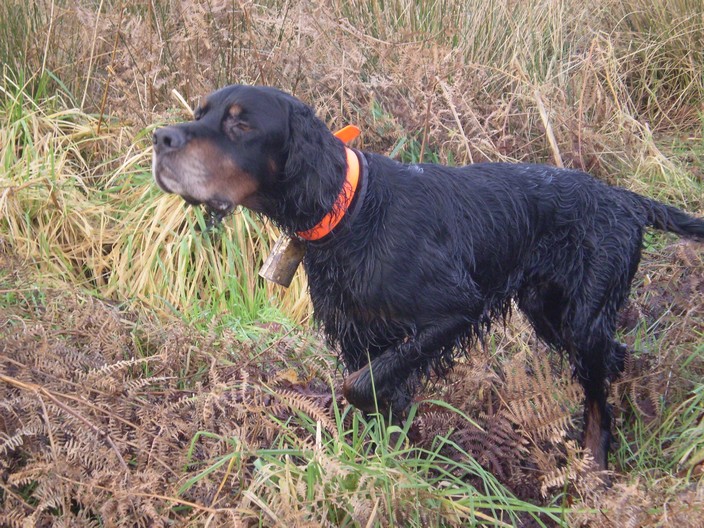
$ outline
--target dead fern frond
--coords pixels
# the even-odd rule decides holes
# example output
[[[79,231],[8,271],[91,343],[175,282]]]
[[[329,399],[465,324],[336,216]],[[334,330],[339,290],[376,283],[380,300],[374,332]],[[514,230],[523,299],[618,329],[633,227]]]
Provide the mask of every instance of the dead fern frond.
[[[652,364],[652,360],[646,356],[636,358],[630,350],[626,355],[624,372],[621,376],[612,386],[613,397],[617,402],[627,400],[635,411],[641,415],[647,421],[651,421],[661,414],[662,408],[662,402],[667,387],[662,381],[665,374],[663,366],[657,367]]]
[[[26,522],[33,514],[33,510],[28,508],[25,504],[13,498],[8,498],[8,511],[4,512],[0,512],[0,523],[11,528],[24,528],[27,526]]]
[[[534,438],[538,441],[548,440],[553,443],[559,442],[566,437],[568,431],[573,425],[573,416],[571,411],[567,413],[556,405],[553,397],[541,395],[535,395],[528,400],[509,401],[505,415],[514,423],[520,426],[527,435]]]
[[[424,412],[418,416],[413,424],[414,428],[413,432],[415,437],[415,441],[421,445],[431,445],[435,438],[439,436],[445,436],[458,426],[461,421],[460,414],[442,410],[436,411]]]
[[[469,363],[457,363],[438,387],[440,397],[454,408],[470,413],[475,410],[485,409],[491,402],[491,397],[499,381],[498,375],[492,370],[485,357],[478,355],[477,359],[472,357]]]
[[[561,442],[573,426],[574,415],[582,400],[583,396],[581,387],[571,378],[560,377],[553,373],[548,357],[544,354],[532,353],[527,361],[519,356],[513,359],[505,371],[506,382],[501,391],[503,401],[506,407],[502,411],[512,422],[521,427],[525,434],[537,443],[547,440],[553,443]]]
[[[102,366],[97,368],[93,368],[80,375],[79,379],[88,385],[93,385],[98,389],[118,390],[122,389],[120,382],[122,380],[116,380],[110,379],[135,366],[148,364],[152,362],[163,360],[164,358],[158,357],[145,357],[141,358],[137,357],[108,364]]]
[[[453,440],[467,452],[473,455],[480,464],[505,482],[511,482],[511,476],[520,473],[520,466],[524,463],[527,452],[525,439],[514,428],[510,421],[499,415],[488,416],[481,415],[478,422],[482,429],[467,423],[452,435]]]
[[[302,395],[286,389],[271,388],[272,395],[279,399],[289,407],[294,410],[308,415],[321,424],[330,435],[338,441],[339,435],[336,425],[329,417],[328,410],[325,406],[320,405],[320,403]]]
[[[46,433],[44,423],[39,420],[34,420],[34,422],[15,431],[13,435],[8,435],[3,431],[0,437],[5,436],[0,443],[0,454],[5,455],[21,446],[30,437],[35,437],[38,435]]]
[[[567,449],[567,458],[563,466],[541,476],[541,493],[544,497],[548,497],[548,489],[563,488],[571,485],[577,493],[584,497],[588,497],[601,492],[603,488],[602,472],[597,472],[593,457],[589,451],[580,447],[573,441],[567,441],[565,445]]]

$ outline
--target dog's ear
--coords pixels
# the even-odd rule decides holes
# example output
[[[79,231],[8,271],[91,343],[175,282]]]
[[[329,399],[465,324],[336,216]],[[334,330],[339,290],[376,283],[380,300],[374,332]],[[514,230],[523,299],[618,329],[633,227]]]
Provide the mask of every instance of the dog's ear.
[[[284,169],[284,176],[286,180],[309,180],[325,184],[325,180],[332,178],[338,187],[344,176],[346,165],[346,159],[343,145],[330,131],[324,123],[316,117],[312,109],[299,101],[294,101],[291,105],[289,116],[289,134],[287,148],[287,158]]]
[[[306,215],[310,218],[321,217],[330,210],[338,196],[345,177],[346,169],[346,156],[342,142],[334,136],[324,123],[316,117],[312,108],[294,99],[290,102],[289,117],[289,132],[286,147],[286,158],[281,183],[296,195],[298,214]]]

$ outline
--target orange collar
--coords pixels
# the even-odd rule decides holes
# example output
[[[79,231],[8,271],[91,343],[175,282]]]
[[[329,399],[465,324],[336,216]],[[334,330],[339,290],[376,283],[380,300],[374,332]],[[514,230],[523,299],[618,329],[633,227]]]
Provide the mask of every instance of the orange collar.
[[[330,233],[339,223],[346,213],[356,193],[359,180],[360,170],[359,160],[355,152],[349,148],[345,147],[347,162],[347,169],[346,178],[339,195],[330,212],[324,216],[318,224],[309,230],[296,233],[301,238],[308,241],[316,241],[321,239]],[[348,126],[333,134],[346,144],[355,138],[359,135],[359,128],[352,126]]]

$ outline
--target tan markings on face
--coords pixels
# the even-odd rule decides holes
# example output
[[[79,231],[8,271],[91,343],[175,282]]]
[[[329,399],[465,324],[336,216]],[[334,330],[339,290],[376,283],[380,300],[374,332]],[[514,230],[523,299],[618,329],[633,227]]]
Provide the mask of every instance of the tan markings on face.
[[[235,205],[247,205],[251,196],[259,189],[255,179],[236,165],[230,157],[210,141],[203,139],[194,139],[180,150],[161,155],[155,160],[154,169],[157,178],[169,191],[200,202],[207,202],[214,199],[231,201]]]
[[[233,141],[240,137],[244,133],[250,131],[251,129],[248,123],[240,118],[244,109],[238,104],[232,104],[228,109],[228,118],[223,126],[224,133]]]
[[[229,108],[229,115],[236,118],[239,117],[242,112],[242,107],[238,104],[232,104]]]
[[[209,104],[207,98],[203,98],[201,102],[197,105],[196,109],[192,112],[192,117],[193,119],[197,119],[205,113],[205,111]]]

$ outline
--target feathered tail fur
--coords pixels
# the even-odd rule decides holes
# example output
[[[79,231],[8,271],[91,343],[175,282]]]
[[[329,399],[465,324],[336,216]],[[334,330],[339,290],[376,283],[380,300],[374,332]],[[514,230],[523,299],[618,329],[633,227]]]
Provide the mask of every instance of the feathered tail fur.
[[[671,232],[683,237],[697,240],[704,241],[704,219],[698,218],[690,215],[677,208],[662,203],[639,195],[634,195],[646,211],[647,224],[659,230]]]

